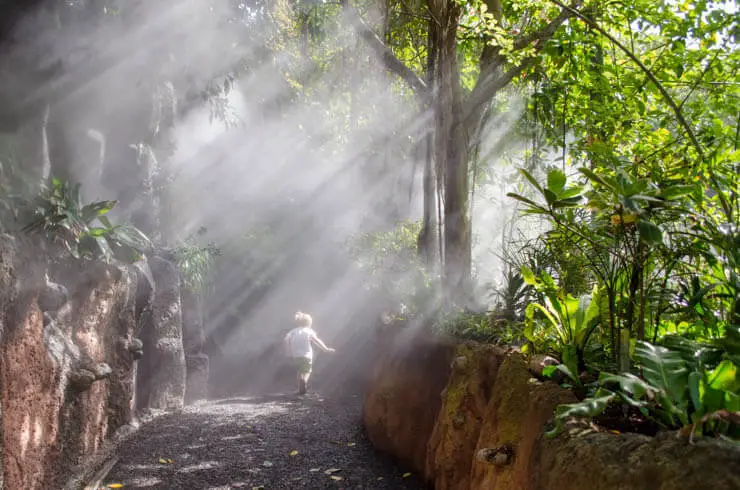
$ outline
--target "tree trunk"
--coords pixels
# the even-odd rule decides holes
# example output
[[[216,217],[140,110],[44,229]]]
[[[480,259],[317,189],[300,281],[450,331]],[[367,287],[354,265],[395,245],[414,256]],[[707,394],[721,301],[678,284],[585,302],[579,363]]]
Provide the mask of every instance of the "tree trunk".
[[[457,41],[456,36],[460,14],[460,8],[454,1],[437,1],[431,8],[440,23],[436,76],[437,100],[435,119],[436,153],[439,168],[443,170],[444,206],[444,248],[443,289],[446,297],[452,302],[462,306],[470,303],[472,290],[471,282],[471,251],[468,212],[469,190],[468,168],[469,164],[468,146],[463,121],[463,109],[457,52]]]
[[[423,222],[418,241],[418,251],[424,263],[427,267],[433,266],[437,257],[437,244],[438,234],[436,229],[437,205],[437,195],[438,187],[434,170],[434,133],[432,125],[435,121],[430,121],[423,136],[425,140],[424,144],[423,195]],[[437,56],[438,29],[435,22],[432,18],[428,23],[426,80],[429,87],[434,87]],[[422,108],[428,110],[428,103]]]

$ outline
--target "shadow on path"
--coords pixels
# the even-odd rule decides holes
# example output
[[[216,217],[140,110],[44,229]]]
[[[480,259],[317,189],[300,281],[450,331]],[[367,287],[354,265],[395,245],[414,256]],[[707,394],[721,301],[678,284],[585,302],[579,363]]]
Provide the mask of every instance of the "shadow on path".
[[[237,397],[190,406],[180,413],[163,416],[142,427],[138,433],[120,448],[118,462],[107,477],[105,484],[121,483],[127,488],[168,489],[227,489],[236,488],[259,489],[327,488],[348,489],[427,489],[418,477],[410,474],[373,449],[361,428],[361,400],[358,395],[326,398],[315,393],[302,397],[291,394],[264,394]]]

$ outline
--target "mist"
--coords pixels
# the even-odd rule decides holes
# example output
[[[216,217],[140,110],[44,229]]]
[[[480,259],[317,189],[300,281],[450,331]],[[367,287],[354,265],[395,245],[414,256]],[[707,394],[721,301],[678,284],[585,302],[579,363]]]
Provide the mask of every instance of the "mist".
[[[302,52],[301,35],[280,27],[280,9],[286,5],[234,5],[226,0],[205,2],[189,1],[143,2],[89,21],[77,19],[73,28],[47,29],[57,15],[76,16],[75,1],[58,11],[34,11],[15,34],[17,47],[9,56],[61,68],[34,96],[37,101],[58,96],[48,127],[58,129],[49,139],[52,167],[63,158],[69,181],[81,182],[85,200],[118,199],[117,219],[146,221],[150,200],[142,197],[137,186],[142,180],[158,190],[162,205],[160,242],[174,247],[204,227],[203,242],[212,242],[221,249],[204,309],[206,331],[213,346],[226,361],[219,375],[241,377],[248,363],[281,337],[297,310],[309,312],[324,341],[360,351],[380,313],[393,305],[365,286],[367,272],[355,267],[346,242],[359,233],[392,230],[400,221],[422,219],[422,172],[426,155],[420,148],[431,117],[398,79],[385,71],[382,60],[363,44],[346,21],[328,22],[322,28],[323,44],[310,53],[322,61],[321,67]],[[481,146],[490,177],[478,185],[473,203],[474,264],[479,283],[495,282],[502,271],[501,239],[517,213],[505,195],[511,189],[496,176],[512,172],[513,164],[492,154],[524,109],[515,99],[507,112],[491,117]],[[135,146],[143,141],[154,151],[148,164]],[[21,89],[23,79],[5,85]]]

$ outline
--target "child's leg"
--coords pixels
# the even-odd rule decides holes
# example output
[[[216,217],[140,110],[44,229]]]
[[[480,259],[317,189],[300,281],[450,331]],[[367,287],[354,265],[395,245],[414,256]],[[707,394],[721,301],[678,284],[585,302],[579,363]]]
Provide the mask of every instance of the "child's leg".
[[[302,359],[299,369],[299,393],[304,395],[307,391],[308,385],[312,369],[312,363],[310,359]]]

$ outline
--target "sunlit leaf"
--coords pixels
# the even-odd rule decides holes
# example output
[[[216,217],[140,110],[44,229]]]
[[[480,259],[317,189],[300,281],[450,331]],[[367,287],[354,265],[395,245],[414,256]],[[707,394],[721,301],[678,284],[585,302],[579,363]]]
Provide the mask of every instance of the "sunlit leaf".
[[[563,190],[565,186],[566,182],[566,175],[562,170],[558,169],[553,169],[548,172],[547,177],[547,187],[557,198]]]
[[[740,390],[740,383],[737,376],[737,367],[729,360],[724,360],[712,371],[708,374],[707,383],[712,389],[732,392]]]

